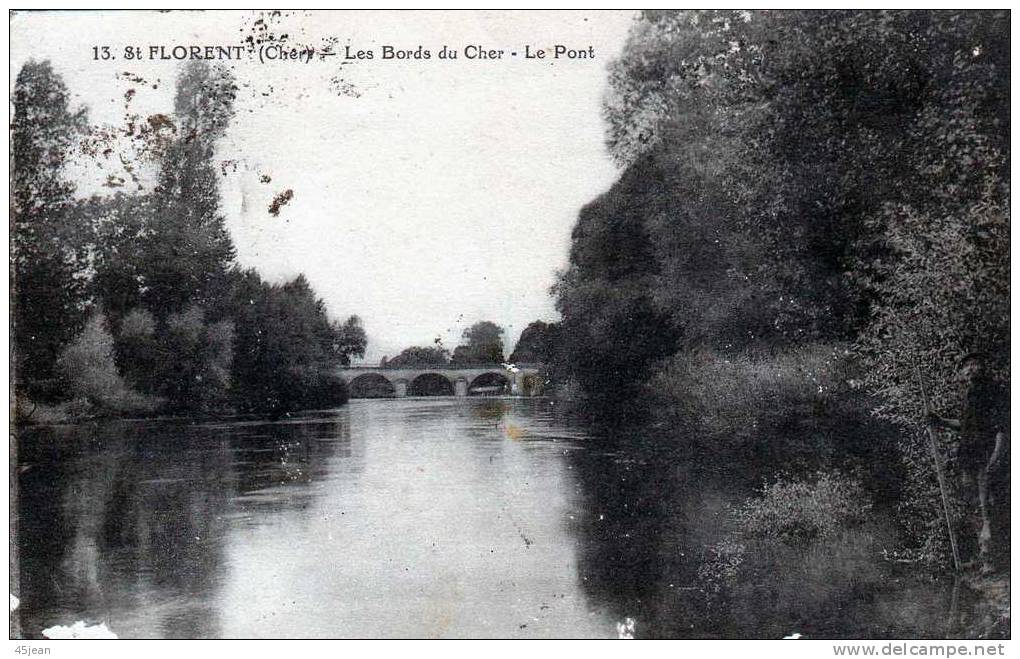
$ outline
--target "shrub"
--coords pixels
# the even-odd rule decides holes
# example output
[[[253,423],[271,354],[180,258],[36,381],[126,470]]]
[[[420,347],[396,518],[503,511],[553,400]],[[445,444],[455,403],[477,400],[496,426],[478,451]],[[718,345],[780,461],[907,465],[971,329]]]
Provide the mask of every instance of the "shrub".
[[[97,411],[127,412],[132,411],[149,411],[154,407],[153,401],[130,389],[117,371],[114,356],[114,341],[106,325],[106,319],[104,313],[96,312],[88,319],[82,332],[62,350],[57,360],[57,370],[73,399],[78,401],[75,405],[76,415],[84,415],[82,400]]]
[[[822,621],[837,615],[845,602],[854,600],[857,588],[877,588],[887,575],[879,555],[887,535],[871,518],[872,505],[860,482],[829,471],[809,480],[780,479],[762,489],[759,494],[731,510],[732,531],[712,547],[698,572],[699,582],[709,600],[707,609],[734,626],[735,635],[746,629],[778,636],[797,630],[805,621]]]
[[[831,539],[843,530],[861,524],[866,518],[871,508],[867,495],[859,483],[836,474],[820,473],[814,481],[780,479],[763,487],[760,497],[748,500],[735,511],[735,519],[745,537],[753,539],[775,538],[789,544],[804,544],[820,538]]]
[[[708,350],[677,354],[660,368],[651,381],[652,393],[663,403],[662,407],[678,421],[697,421],[696,431],[714,440],[725,437],[727,441],[742,444],[760,435],[761,431],[782,426],[790,414],[810,415],[829,403],[836,402],[849,389],[845,353],[839,346],[813,345],[802,349],[757,356],[749,354],[727,355]]]

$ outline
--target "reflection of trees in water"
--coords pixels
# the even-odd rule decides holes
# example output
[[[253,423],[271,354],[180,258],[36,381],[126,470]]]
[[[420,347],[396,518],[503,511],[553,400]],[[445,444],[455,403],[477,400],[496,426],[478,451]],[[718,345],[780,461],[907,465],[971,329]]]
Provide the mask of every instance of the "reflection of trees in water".
[[[498,399],[489,399],[481,398],[474,401],[469,405],[459,405],[454,411],[462,420],[465,424],[464,429],[471,437],[478,439],[492,439],[494,429],[505,428],[508,419],[513,419],[513,406],[510,402]]]
[[[22,434],[20,520],[22,619],[26,635],[38,636],[44,627],[78,620],[105,621],[121,636],[218,637],[219,621],[213,604],[224,570],[224,543],[233,506],[248,511],[251,502],[233,503],[237,495],[291,485],[299,486],[324,475],[326,459],[350,448],[347,425],[334,420],[207,427],[167,422],[145,425],[133,423],[92,424],[71,429],[37,428]],[[307,506],[307,497],[276,496],[272,508]]]
[[[95,509],[105,503],[118,456],[113,447],[88,459],[88,453],[95,447],[94,428],[69,429],[59,427],[23,428],[19,433],[19,542],[21,615],[25,634],[29,637],[38,636],[42,628],[57,621],[49,618],[38,619],[44,610],[55,616],[78,616],[97,601],[96,530],[99,524]],[[95,484],[88,484],[89,474],[103,475]],[[101,504],[93,503],[98,496]]]
[[[887,545],[888,535],[874,520],[858,528],[798,545],[766,541],[751,545],[722,592],[712,592],[704,573],[718,557],[716,550],[728,540],[743,538],[729,508],[754,495],[764,476],[739,464],[704,456],[633,429],[598,439],[592,449],[567,454],[577,478],[585,517],[577,523],[580,578],[594,606],[600,606],[621,621],[628,617],[635,619],[637,637],[706,638],[772,638],[799,631],[810,637],[938,637],[960,632],[946,626],[951,590],[938,584],[920,583],[909,573],[898,575],[881,557],[880,547]],[[961,596],[958,605],[962,610],[967,604]]]
[[[684,611],[663,610],[662,587],[682,588],[688,586],[696,569],[686,543],[688,516],[685,499],[691,496],[689,467],[684,461],[661,455],[653,447],[639,452],[631,443],[606,436],[600,448],[568,453],[579,484],[582,501],[580,507],[588,513],[577,525],[579,540],[579,567],[583,584],[594,605],[601,606],[620,621],[628,617],[636,620],[638,637],[683,636]]]
[[[218,631],[216,615],[206,606],[222,562],[223,515],[229,495],[230,455],[221,443],[202,442],[181,425],[144,426],[113,423],[81,427],[72,436],[59,440],[81,448],[76,452],[37,453],[31,469],[46,473],[48,483],[22,481],[25,489],[33,491],[22,514],[35,522],[22,539],[24,555],[32,556],[32,564],[23,565],[23,578],[33,586],[24,598],[48,612],[25,631],[33,635],[48,624],[72,622],[51,617],[65,615],[78,619],[109,621],[114,630],[137,612],[149,610],[159,627],[144,627],[127,633],[163,636],[215,636]],[[52,547],[53,552],[39,551],[39,547]]]
[[[105,518],[104,535],[108,547],[116,553],[118,567],[126,579],[144,579],[146,588],[139,590],[145,600],[154,592],[158,602],[138,601],[139,605],[148,606],[169,600],[173,602],[160,621],[162,637],[204,637],[218,635],[218,620],[208,604],[218,585],[217,578],[223,567],[223,538],[226,526],[225,516],[233,480],[230,452],[225,445],[188,425],[161,425],[133,437],[131,454],[124,468]]]
[[[236,479],[235,488],[239,497],[235,504],[243,513],[270,511],[279,511],[306,507],[316,492],[304,486],[327,476],[330,459],[338,457],[347,458],[352,456],[350,428],[346,416],[316,419],[300,419],[280,423],[261,422],[227,427],[228,439],[235,462]]]

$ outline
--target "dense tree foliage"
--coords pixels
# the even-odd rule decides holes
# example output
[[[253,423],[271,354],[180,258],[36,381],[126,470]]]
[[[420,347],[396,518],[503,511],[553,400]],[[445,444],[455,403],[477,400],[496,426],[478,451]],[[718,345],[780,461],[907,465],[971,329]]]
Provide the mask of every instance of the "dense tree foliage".
[[[501,363],[504,361],[503,328],[490,321],[479,321],[462,332],[463,343],[455,348],[452,357],[452,363],[460,365],[485,364]]]
[[[84,214],[90,218],[95,232],[95,249],[93,255],[94,274],[89,285],[92,298],[103,307],[112,319],[120,319],[133,310],[142,308],[142,299],[145,282],[143,253],[149,249],[152,211],[151,206],[152,196],[144,193],[129,195],[119,192],[109,197],[94,197],[82,203]]]
[[[85,318],[88,228],[74,204],[75,187],[66,174],[64,166],[73,154],[74,146],[85,126],[85,111],[70,109],[67,88],[48,63],[28,62],[17,75],[13,92],[14,111],[11,126],[11,266],[13,282],[13,334],[17,385],[37,397],[48,398],[54,394],[54,367],[59,351],[83,326]]]
[[[533,321],[522,332],[509,359],[511,363],[553,364],[556,358],[559,326],[557,323],[548,323],[541,321]]]
[[[654,11],[638,20],[622,56],[611,66],[611,88],[605,103],[609,151],[624,170],[614,187],[583,209],[573,233],[569,265],[556,286],[565,364],[589,396],[637,397],[653,391],[667,411],[690,406],[692,387],[712,385],[718,392],[712,413],[692,418],[715,423],[716,439],[739,436],[742,422],[787,440],[798,416],[837,413],[858,420],[856,408],[873,411],[901,427],[886,427],[883,444],[898,445],[908,471],[903,502],[924,521],[913,531],[927,558],[943,557],[937,541],[937,493],[931,464],[922,451],[919,373],[941,410],[958,405],[960,392],[950,375],[960,355],[978,349],[992,356],[995,377],[1008,382],[1009,20],[1005,12],[851,11]],[[820,372],[840,372],[841,405],[819,407],[812,397],[775,401],[784,418],[744,420],[738,398],[762,386],[762,373],[774,372],[776,392],[797,392]],[[708,368],[729,379],[705,377]]]
[[[230,383],[230,370],[233,359],[234,325],[229,319],[208,324],[202,307],[194,305],[184,311],[173,313],[167,318],[163,343],[164,354],[158,365],[158,375],[161,392],[168,400],[171,410],[180,411],[198,410],[203,411],[220,409],[227,403]]]
[[[199,63],[185,68],[179,80],[175,104],[177,134],[164,153],[158,183],[150,199],[150,221],[140,260],[144,285],[143,301],[161,316],[193,304],[211,308],[225,293],[226,276],[234,258],[234,249],[219,208],[220,201],[216,169],[213,158],[217,141],[222,136],[232,114],[236,86],[228,72]]]
[[[930,442],[923,424],[929,409],[958,416],[965,393],[962,381],[956,375],[960,357],[974,351],[990,356],[991,378],[1007,388],[1010,376],[1009,323],[1009,220],[1008,189],[996,190],[991,183],[982,197],[941,213],[926,213],[905,205],[888,209],[889,219],[883,239],[892,257],[875,270],[877,299],[870,324],[860,337],[858,349],[864,359],[864,381],[881,396],[875,412],[907,429],[898,443],[911,475],[903,501],[904,517],[916,537],[921,539],[924,556],[947,557],[949,547],[942,520],[942,503],[931,461]],[[943,434],[942,453],[952,457],[956,448],[953,435]],[[1008,471],[1001,471],[997,480],[1008,477]]]
[[[384,365],[387,368],[412,368],[424,366],[442,366],[450,364],[450,356],[448,351],[440,346],[412,346],[403,350],[396,356],[387,360]]]
[[[114,356],[114,340],[108,328],[104,314],[98,312],[91,315],[80,333],[63,348],[56,362],[56,370],[58,377],[77,405],[106,407],[118,410],[131,410],[146,406],[147,402],[127,386],[117,369]]]
[[[15,84],[13,197],[16,349],[20,391],[38,399],[84,401],[76,411],[150,411],[155,405],[173,413],[214,412],[230,409],[278,414],[302,408],[331,406],[346,401],[346,388],[333,371],[365,352],[366,334],[357,315],[341,323],[332,319],[303,276],[278,286],[263,282],[255,271],[239,271],[221,207],[214,152],[231,119],[236,87],[229,72],[198,63],[185,67],[179,76],[173,116],[162,115],[145,131],[147,155],[157,168],[154,188],[85,200],[74,198],[75,189],[61,171],[86,127],[84,111],[70,112],[66,88],[48,64],[28,63]]]
[[[233,308],[238,330],[235,349],[234,376],[238,406],[243,410],[282,413],[304,408],[325,408],[346,402],[347,388],[334,372],[338,366],[348,365],[351,355],[362,355],[365,349],[364,332],[357,317],[353,317],[342,325],[330,320],[323,301],[317,297],[303,276],[281,285],[268,285],[253,271],[249,270],[239,275],[240,282],[235,286]]]
[[[340,364],[346,366],[350,365],[352,357],[363,357],[367,346],[367,334],[360,317],[356,315],[351,315],[341,324],[332,321],[330,336],[332,340],[329,349],[334,359]]]
[[[119,369],[129,383],[140,391],[155,392],[160,384],[159,370],[160,364],[168,357],[157,338],[157,322],[152,313],[142,308],[134,308],[122,318],[116,338],[116,361]]]
[[[643,205],[644,233],[656,247],[657,306],[698,313],[685,327],[692,341],[706,324],[712,337],[718,317],[769,343],[854,338],[866,322],[874,293],[864,280],[884,254],[880,219],[890,203],[953,204],[981,195],[986,175],[1002,175],[1008,135],[1008,50],[1002,14],[975,12],[653,12],[636,29],[627,50],[612,70],[613,89],[607,102],[611,152],[629,168],[614,190],[625,190],[634,167],[671,199]],[[712,311],[703,323],[701,306],[686,299],[705,286]]]

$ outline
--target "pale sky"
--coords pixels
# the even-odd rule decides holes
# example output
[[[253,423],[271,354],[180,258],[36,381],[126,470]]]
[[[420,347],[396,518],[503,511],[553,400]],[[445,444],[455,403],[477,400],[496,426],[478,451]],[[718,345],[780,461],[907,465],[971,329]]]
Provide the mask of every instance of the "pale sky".
[[[223,210],[241,262],[277,282],[303,272],[336,318],[361,315],[370,341],[365,361],[372,362],[412,345],[430,345],[437,335],[451,351],[464,328],[478,320],[491,320],[506,328],[509,348],[529,321],[557,319],[548,290],[567,258],[570,233],[580,208],[610,186],[618,173],[606,154],[601,106],[609,62],[620,53],[633,16],[628,12],[290,12],[269,21],[271,33],[289,35],[290,42],[319,48],[331,44],[341,55],[305,63],[248,59],[229,63],[241,88],[237,112],[218,153],[226,174],[221,180]],[[149,46],[237,45],[257,28],[261,12],[62,12],[19,14],[11,20],[11,80],[27,59],[49,60],[95,124],[124,125],[124,92],[136,89],[130,110],[142,116],[172,112],[173,84],[180,62],[149,60]],[[77,165],[82,194],[111,192],[97,184],[119,169],[115,157],[100,167],[94,160]],[[550,49],[557,43],[578,50],[594,47],[594,60],[523,59],[524,50]],[[430,60],[381,60],[381,48],[430,49]],[[466,60],[464,50],[469,44],[505,51],[502,60]],[[353,50],[374,50],[376,59],[340,64],[345,45]],[[267,210],[274,196],[293,189],[293,198],[275,218]],[[92,47],[107,45],[116,60],[94,60]],[[456,61],[436,58],[443,44],[461,53]],[[143,60],[124,60],[124,46],[140,47]]]

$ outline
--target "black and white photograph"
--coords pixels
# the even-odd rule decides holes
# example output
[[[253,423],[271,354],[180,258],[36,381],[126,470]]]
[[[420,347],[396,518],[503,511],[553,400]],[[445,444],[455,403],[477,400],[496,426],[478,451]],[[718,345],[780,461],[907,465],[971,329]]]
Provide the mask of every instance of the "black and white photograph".
[[[913,9],[397,10],[10,10],[9,15],[9,653],[78,656],[69,639],[107,639],[94,652],[129,639],[291,639],[372,639],[666,639],[727,647],[727,640],[779,641],[766,656],[1007,655],[1010,633],[1010,142],[1011,10]]]

